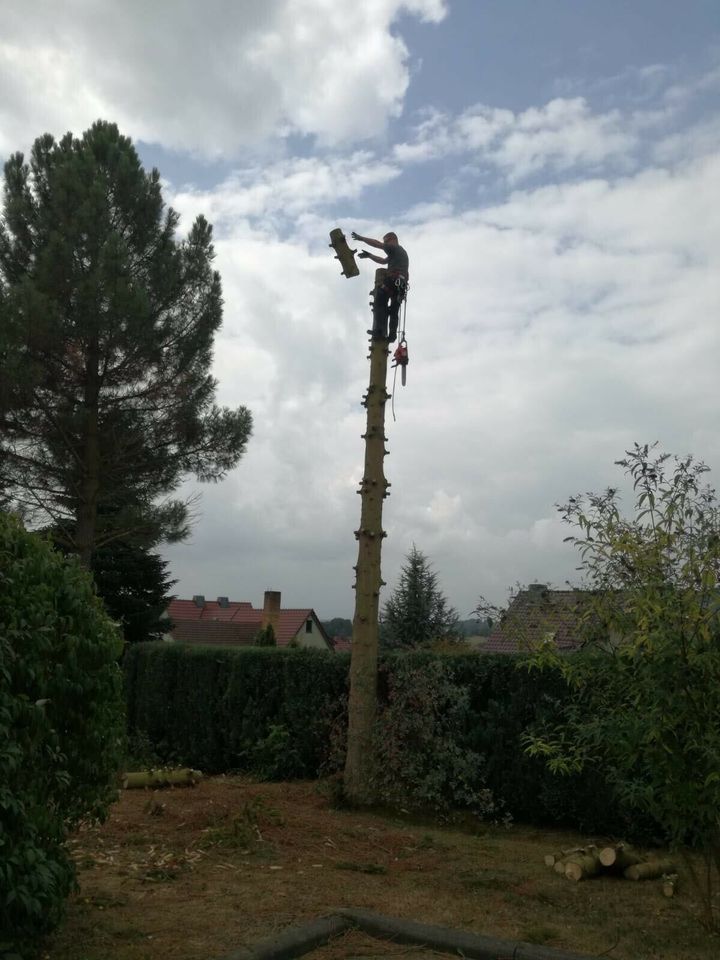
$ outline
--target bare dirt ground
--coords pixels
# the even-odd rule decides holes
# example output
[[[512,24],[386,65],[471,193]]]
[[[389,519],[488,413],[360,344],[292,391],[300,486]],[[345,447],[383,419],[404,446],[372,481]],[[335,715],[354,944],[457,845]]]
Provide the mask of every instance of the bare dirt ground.
[[[708,936],[697,923],[695,895],[681,869],[679,894],[673,899],[663,898],[660,884],[602,877],[575,885],[544,866],[543,855],[586,839],[569,833],[512,826],[444,827],[402,817],[334,809],[317,783],[253,783],[241,778],[219,777],[185,790],[123,792],[105,825],[83,829],[71,841],[79,871],[80,891],[69,903],[67,922],[45,946],[45,958],[64,960],[212,960],[339,907],[366,908],[402,918],[457,927],[510,940],[523,940],[621,960],[710,960],[720,955],[720,940]],[[431,954],[349,933],[313,954],[315,960],[361,957],[419,958]]]

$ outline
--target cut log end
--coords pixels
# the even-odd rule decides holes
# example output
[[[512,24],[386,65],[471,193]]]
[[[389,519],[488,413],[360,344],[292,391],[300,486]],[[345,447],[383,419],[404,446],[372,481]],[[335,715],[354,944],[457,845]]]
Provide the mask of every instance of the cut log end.
[[[662,890],[664,897],[673,898],[676,892],[677,878],[678,879],[676,874],[672,874],[664,876]]]
[[[566,861],[565,872],[565,876],[574,882],[578,882],[596,875],[601,872],[602,866],[593,848],[588,848],[592,851],[585,854],[572,856]]]

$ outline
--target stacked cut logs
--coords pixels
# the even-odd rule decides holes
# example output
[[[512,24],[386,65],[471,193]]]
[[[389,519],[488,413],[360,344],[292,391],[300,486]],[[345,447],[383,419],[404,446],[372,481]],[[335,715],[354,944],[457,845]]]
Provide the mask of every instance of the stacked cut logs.
[[[560,851],[544,856],[545,864],[568,879],[577,882],[602,874],[610,874],[621,875],[630,880],[653,879],[663,878],[663,893],[668,897],[673,896],[676,888],[677,876],[674,863],[670,859],[643,857],[627,844],[620,843],[615,845],[599,848],[594,844]]]

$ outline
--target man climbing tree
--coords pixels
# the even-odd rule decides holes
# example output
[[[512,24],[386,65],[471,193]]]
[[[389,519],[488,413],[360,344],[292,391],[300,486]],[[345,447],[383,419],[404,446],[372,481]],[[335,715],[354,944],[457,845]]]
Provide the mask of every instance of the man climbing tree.
[[[388,339],[391,343],[396,339],[400,307],[406,295],[408,282],[409,259],[406,250],[399,244],[397,235],[393,232],[386,233],[381,241],[352,232],[353,239],[384,251],[387,256],[381,257],[366,251],[361,251],[357,258],[368,258],[383,266],[387,266],[387,275],[382,285],[375,290],[373,308],[373,339]]]
[[[48,133],[36,140],[28,162],[18,153],[5,163],[4,202],[0,217],[0,499],[13,504],[35,525],[53,526],[53,537],[91,569],[94,552],[117,541],[151,547],[163,541],[182,540],[189,530],[189,503],[173,496],[188,474],[208,482],[218,480],[240,460],[251,432],[252,418],[245,406],[232,410],[215,405],[216,382],[210,372],[214,337],[223,320],[220,276],[213,268],[212,227],[199,215],[183,240],[176,237],[179,215],[164,206],[158,170],[145,171],[130,140],[120,135],[116,125],[98,121],[78,139],[69,133],[57,142]]]

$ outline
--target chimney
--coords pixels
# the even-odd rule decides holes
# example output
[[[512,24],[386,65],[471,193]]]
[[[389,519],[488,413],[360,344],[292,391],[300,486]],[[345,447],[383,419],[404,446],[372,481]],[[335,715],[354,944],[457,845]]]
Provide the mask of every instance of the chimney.
[[[279,625],[279,621],[281,598],[281,593],[278,591],[265,591],[264,598],[263,614],[260,628],[264,628],[268,625],[272,625],[274,633],[277,639]]]
[[[193,601],[196,606],[202,609],[204,606],[205,600],[204,595],[193,595]]]
[[[227,608],[229,605],[229,598],[225,596],[218,596],[217,599],[218,606],[221,608]]]

